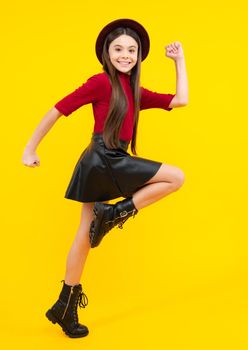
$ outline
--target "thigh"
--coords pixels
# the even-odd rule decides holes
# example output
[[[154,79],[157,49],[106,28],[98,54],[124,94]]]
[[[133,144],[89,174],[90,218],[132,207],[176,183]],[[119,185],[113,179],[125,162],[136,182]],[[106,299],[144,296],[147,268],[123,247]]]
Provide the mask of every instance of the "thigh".
[[[178,182],[183,182],[184,176],[184,174],[181,169],[172,165],[162,163],[161,167],[159,169],[155,175],[148,181],[145,184],[153,183],[158,182],[167,182],[171,183]]]

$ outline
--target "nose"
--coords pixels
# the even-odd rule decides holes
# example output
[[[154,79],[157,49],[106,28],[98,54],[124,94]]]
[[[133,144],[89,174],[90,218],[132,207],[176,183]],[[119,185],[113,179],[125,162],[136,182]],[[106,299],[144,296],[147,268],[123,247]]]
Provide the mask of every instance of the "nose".
[[[128,52],[123,52],[122,57],[122,58],[126,58],[127,59],[129,57]]]

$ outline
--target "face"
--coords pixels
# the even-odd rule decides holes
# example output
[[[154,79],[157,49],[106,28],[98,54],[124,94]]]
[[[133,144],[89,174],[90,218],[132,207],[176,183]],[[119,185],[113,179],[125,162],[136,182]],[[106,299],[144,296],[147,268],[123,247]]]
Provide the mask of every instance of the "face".
[[[127,74],[131,74],[131,70],[135,65],[137,61],[138,49],[138,45],[134,38],[128,35],[123,34],[112,41],[109,46],[109,54],[110,60],[114,67],[119,71]]]

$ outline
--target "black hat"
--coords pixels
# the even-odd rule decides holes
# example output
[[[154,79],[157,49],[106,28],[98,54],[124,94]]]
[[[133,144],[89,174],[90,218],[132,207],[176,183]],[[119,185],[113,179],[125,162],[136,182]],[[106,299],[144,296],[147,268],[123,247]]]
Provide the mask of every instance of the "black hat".
[[[130,19],[120,19],[113,21],[108,24],[102,29],[97,38],[95,47],[96,53],[98,59],[102,64],[102,56],[103,46],[106,38],[108,34],[112,31],[117,28],[122,27],[126,28],[127,27],[135,31],[138,35],[140,39],[142,48],[142,61],[147,57],[149,50],[150,46],[150,42],[148,34],[144,27],[142,25],[135,21]]]

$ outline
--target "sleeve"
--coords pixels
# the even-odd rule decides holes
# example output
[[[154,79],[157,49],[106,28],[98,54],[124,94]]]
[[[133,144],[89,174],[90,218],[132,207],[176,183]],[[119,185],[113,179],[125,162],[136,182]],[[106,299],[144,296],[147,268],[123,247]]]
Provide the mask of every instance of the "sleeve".
[[[160,108],[169,111],[173,109],[168,107],[172,99],[174,98],[175,94],[166,94],[154,92],[149,90],[142,87],[141,88],[141,97],[140,110],[144,109],[155,108]]]
[[[101,80],[98,74],[89,78],[88,80],[75,90],[63,98],[53,106],[60,111],[63,115],[67,116],[82,106],[87,104],[96,102],[100,98],[101,88]]]

